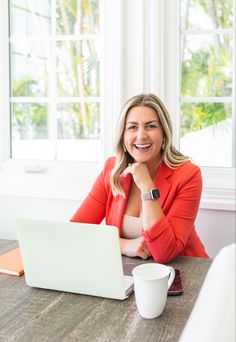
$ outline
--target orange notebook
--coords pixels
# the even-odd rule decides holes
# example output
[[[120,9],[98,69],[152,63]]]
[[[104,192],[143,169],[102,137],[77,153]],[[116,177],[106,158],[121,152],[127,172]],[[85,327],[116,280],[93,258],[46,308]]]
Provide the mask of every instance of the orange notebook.
[[[24,272],[24,270],[23,266],[20,252],[20,248],[16,248],[4,254],[0,255],[0,273],[10,274],[11,275],[21,276]]]

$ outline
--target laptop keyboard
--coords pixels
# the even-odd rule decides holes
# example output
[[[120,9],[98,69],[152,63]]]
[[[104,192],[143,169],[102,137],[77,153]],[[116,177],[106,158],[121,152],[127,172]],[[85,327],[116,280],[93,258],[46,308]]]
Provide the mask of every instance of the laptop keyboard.
[[[126,293],[127,296],[133,291],[134,287],[134,285],[133,276],[125,276],[124,274],[124,281]]]

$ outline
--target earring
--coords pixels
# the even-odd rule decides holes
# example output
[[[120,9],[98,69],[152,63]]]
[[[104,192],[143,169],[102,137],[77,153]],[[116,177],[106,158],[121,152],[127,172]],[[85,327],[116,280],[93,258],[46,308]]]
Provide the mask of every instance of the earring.
[[[164,138],[162,145],[162,150],[166,149],[165,148],[165,140]]]
[[[123,145],[123,150],[126,154],[127,150],[126,147]]]

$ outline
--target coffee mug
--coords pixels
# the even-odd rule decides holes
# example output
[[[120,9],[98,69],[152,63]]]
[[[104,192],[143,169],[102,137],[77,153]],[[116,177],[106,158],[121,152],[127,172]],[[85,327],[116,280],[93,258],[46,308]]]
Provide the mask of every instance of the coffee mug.
[[[155,318],[159,316],[163,313],[166,303],[168,290],[172,284],[175,276],[175,270],[171,267],[162,264],[154,263],[147,263],[135,267],[132,272],[134,279],[134,285],[135,297],[137,308],[139,313],[143,318],[150,319]]]

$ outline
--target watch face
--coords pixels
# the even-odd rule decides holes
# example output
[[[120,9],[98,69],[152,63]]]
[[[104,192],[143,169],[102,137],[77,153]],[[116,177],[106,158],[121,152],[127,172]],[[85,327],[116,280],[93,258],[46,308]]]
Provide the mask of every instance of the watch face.
[[[156,199],[160,197],[160,193],[158,189],[152,189],[151,193],[152,191],[152,196],[155,200]]]

